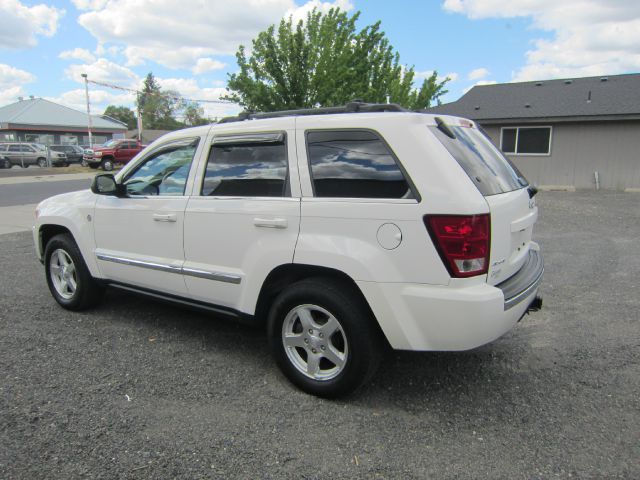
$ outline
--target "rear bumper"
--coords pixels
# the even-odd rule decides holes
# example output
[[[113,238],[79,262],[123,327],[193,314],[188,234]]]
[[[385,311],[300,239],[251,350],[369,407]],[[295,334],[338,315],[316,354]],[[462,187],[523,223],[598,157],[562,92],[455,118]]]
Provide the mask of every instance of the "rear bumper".
[[[448,351],[469,350],[493,341],[506,333],[520,320],[536,297],[543,272],[542,256],[536,248],[534,255],[513,278],[499,286],[492,286],[473,278],[471,282],[453,282],[447,286],[435,286],[420,284],[410,284],[358,282],[391,346],[396,349],[426,351]]]

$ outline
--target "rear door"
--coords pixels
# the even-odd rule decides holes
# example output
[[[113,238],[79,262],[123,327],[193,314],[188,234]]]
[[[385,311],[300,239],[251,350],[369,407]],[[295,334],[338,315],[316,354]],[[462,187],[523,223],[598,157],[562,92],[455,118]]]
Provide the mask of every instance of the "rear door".
[[[253,313],[257,296],[266,277],[275,267],[292,262],[300,221],[300,204],[293,124],[293,119],[279,120],[277,129],[233,134],[212,134],[206,164],[200,167],[201,176],[196,183],[185,213],[184,236],[185,240],[185,280],[190,296],[194,299],[248,313]]]
[[[488,284],[496,285],[512,276],[524,265],[532,245],[532,231],[538,215],[538,210],[535,201],[527,188],[528,184],[520,172],[502,154],[477,127],[468,121],[457,119],[447,119],[446,127],[429,127],[434,134],[457,161],[484,197],[489,206],[491,218],[491,243],[488,276]]]

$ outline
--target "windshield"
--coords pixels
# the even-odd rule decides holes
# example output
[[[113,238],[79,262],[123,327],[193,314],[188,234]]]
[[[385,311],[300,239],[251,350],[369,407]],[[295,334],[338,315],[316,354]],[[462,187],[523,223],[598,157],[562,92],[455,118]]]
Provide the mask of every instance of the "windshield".
[[[438,127],[429,127],[436,137],[457,161],[483,195],[488,196],[517,190],[527,186],[528,182],[517,169],[490,141],[482,132],[475,128],[450,125],[446,125],[446,129],[455,137],[453,139]]]
[[[110,140],[101,145],[101,147],[108,148],[113,148],[117,146],[119,142],[115,140]]]

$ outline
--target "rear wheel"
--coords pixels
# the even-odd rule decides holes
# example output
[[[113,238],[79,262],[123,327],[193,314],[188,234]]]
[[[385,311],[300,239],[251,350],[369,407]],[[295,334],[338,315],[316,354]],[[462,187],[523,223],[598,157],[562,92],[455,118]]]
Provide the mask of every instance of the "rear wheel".
[[[268,327],[270,345],[278,366],[291,382],[307,393],[330,398],[348,395],[368,381],[375,372],[384,353],[384,345],[378,328],[361,294],[353,287],[345,283],[328,279],[318,278],[301,281],[290,286],[277,297],[270,311]]]
[[[64,308],[76,311],[88,308],[99,302],[105,288],[92,277],[85,263],[78,247],[70,234],[61,234],[53,237],[47,244],[45,250],[45,267],[47,284],[55,300]]]
[[[37,159],[37,163],[39,167],[43,168],[47,166],[47,161],[46,159],[41,157]]]

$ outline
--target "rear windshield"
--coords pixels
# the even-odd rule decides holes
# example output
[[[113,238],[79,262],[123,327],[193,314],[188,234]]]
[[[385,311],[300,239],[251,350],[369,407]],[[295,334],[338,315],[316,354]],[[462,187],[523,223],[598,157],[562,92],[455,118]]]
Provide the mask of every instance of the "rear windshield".
[[[448,130],[456,137],[452,138],[437,127],[429,127],[436,137],[457,161],[482,194],[488,196],[504,193],[520,189],[528,185],[527,181],[518,170],[502,153],[498,151],[484,134],[475,128],[447,125]]]

